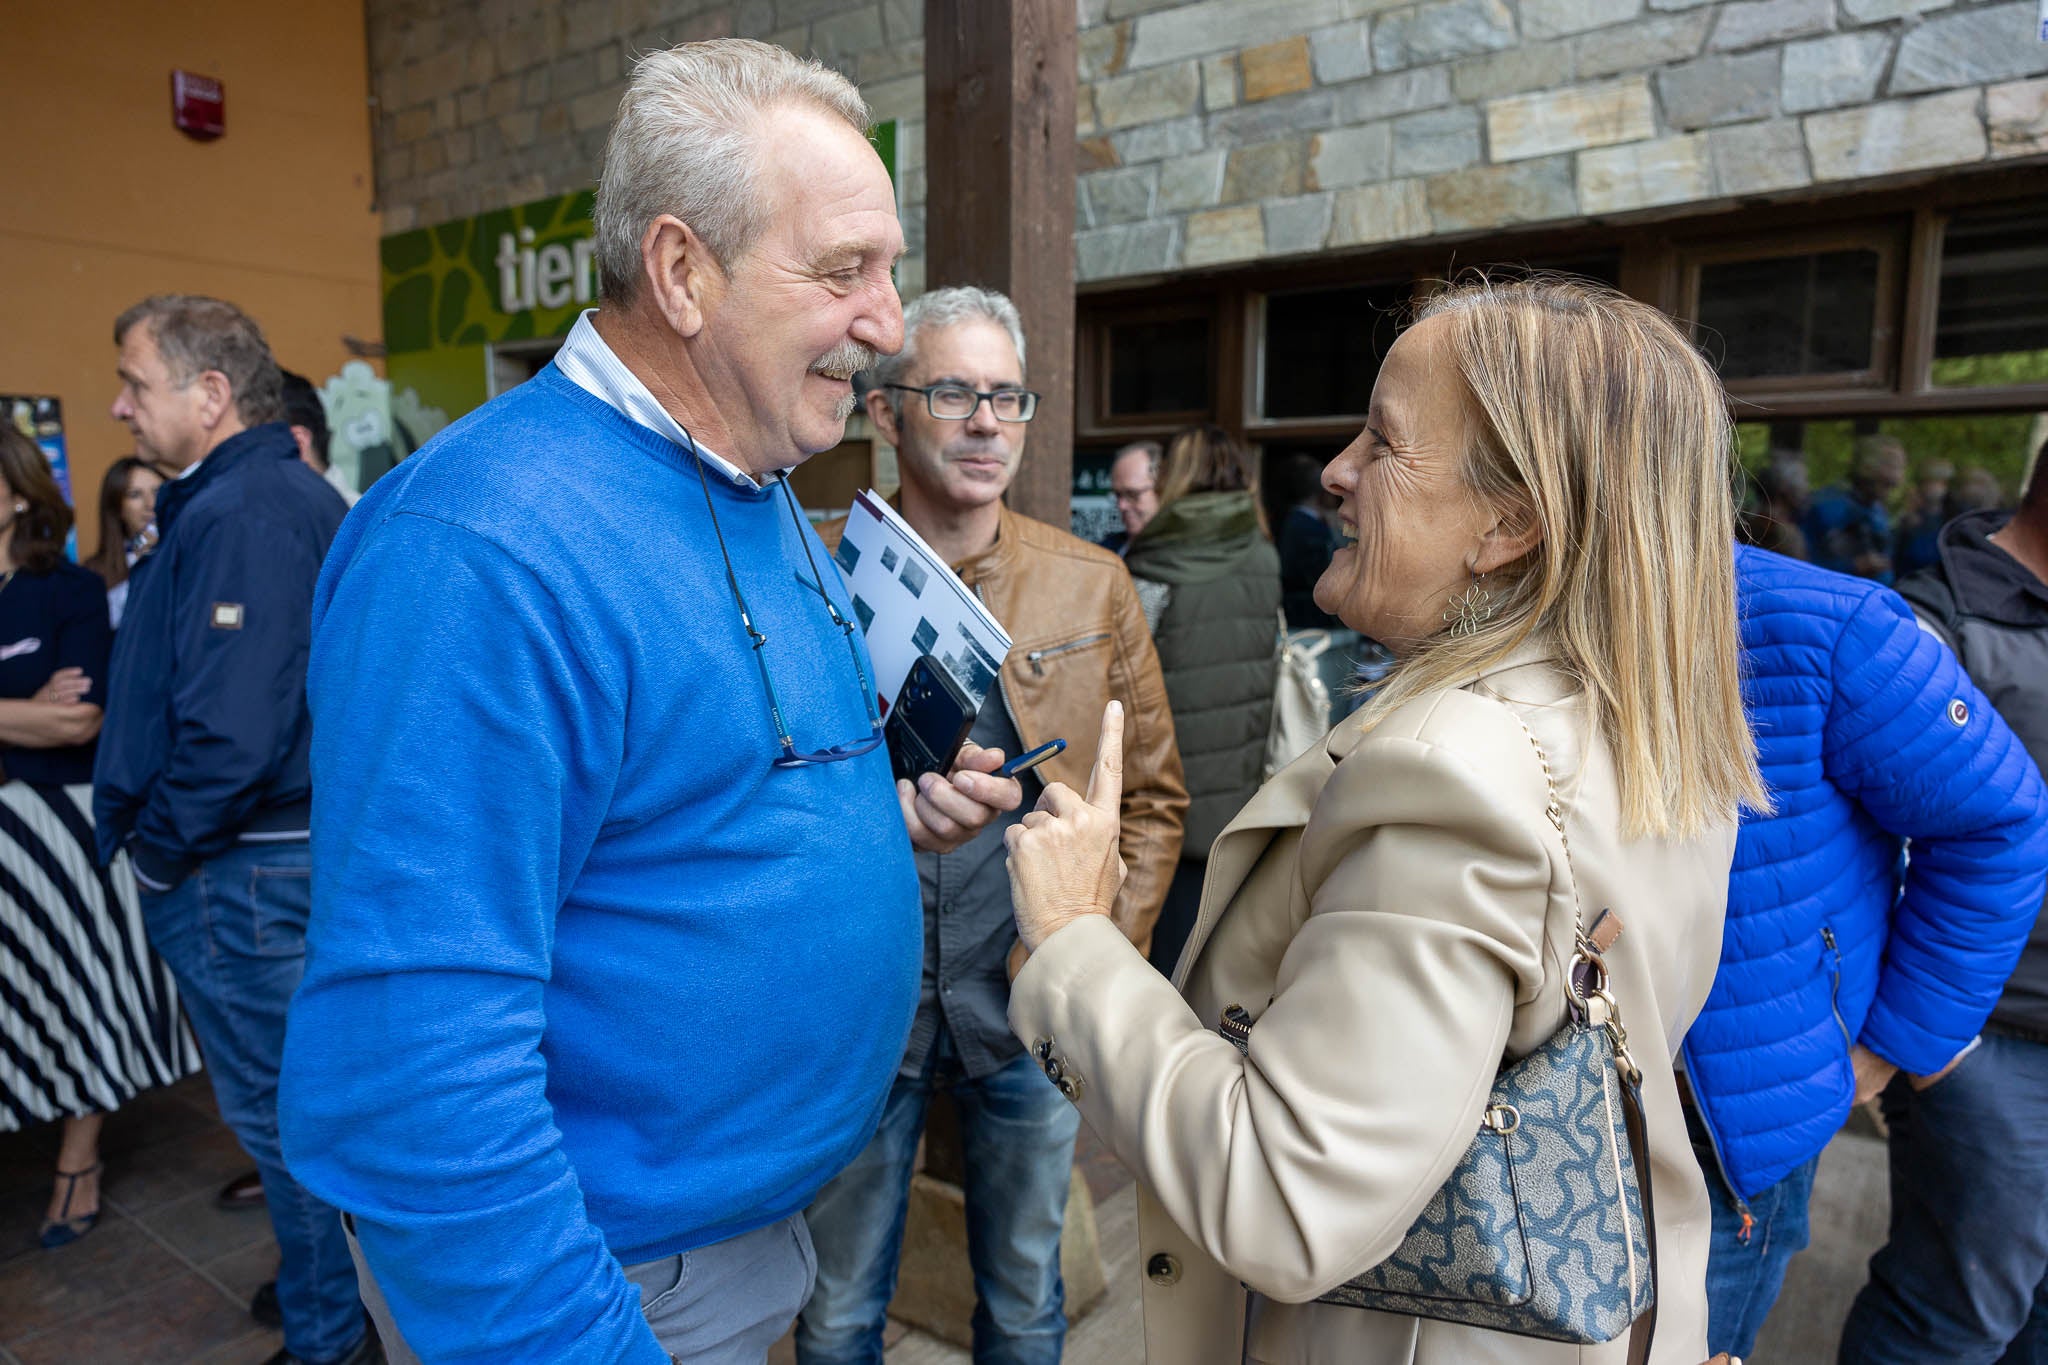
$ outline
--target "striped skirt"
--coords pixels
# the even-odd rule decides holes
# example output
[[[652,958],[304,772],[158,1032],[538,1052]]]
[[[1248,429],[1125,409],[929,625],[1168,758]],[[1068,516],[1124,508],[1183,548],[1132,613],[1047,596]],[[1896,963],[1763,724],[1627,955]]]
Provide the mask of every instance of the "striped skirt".
[[[59,1118],[113,1110],[147,1088],[167,1084],[199,1070],[201,1058],[182,1013],[171,975],[147,944],[134,877],[125,854],[104,871],[96,865],[89,786],[46,787],[10,780],[0,787],[0,1133]]]

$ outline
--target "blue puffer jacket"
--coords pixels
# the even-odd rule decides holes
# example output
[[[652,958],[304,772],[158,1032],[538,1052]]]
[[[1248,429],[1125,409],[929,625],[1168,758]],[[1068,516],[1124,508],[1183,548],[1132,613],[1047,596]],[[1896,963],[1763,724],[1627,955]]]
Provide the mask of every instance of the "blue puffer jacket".
[[[1736,550],[1747,705],[1777,814],[1743,821],[1734,858],[1720,968],[1706,1005],[1683,1043],[1684,1064],[1732,1190],[1745,1199],[1769,1187],[1824,1148],[1854,1102],[1851,1038],[1912,1074],[1940,1071],[1978,1033],[2023,949],[2048,876],[2048,792],[2022,745],[1968,679],[1947,647],[1919,629],[1904,602],[1884,587],[1748,547]]]

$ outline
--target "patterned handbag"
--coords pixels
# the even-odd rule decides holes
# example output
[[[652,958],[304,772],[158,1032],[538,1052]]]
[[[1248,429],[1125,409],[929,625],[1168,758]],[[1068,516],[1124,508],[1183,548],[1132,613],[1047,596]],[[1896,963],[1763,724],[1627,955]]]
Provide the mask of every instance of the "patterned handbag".
[[[1655,1234],[1639,1079],[1608,983],[1603,955],[1622,931],[1618,915],[1604,909],[1588,931],[1580,915],[1573,876],[1575,939],[1565,1024],[1542,1045],[1499,1071],[1473,1144],[1388,1259],[1316,1300],[1580,1344],[1608,1343],[1633,1326],[1628,1360],[1647,1361],[1655,1320]],[[1221,1032],[1242,1050],[1247,1049],[1253,1020],[1241,1007],[1226,1010]],[[1531,732],[1550,789],[1547,815],[1563,838],[1565,821],[1545,753]]]

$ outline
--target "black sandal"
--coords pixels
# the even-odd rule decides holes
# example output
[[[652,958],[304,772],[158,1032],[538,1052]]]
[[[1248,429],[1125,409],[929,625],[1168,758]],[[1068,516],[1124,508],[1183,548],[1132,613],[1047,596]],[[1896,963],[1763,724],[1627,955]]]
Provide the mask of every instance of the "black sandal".
[[[100,1210],[75,1217],[67,1217],[78,1180],[100,1173],[104,1164],[96,1161],[92,1166],[77,1172],[57,1171],[58,1177],[67,1182],[58,1217],[44,1220],[39,1237],[40,1246],[46,1250],[54,1250],[75,1242],[91,1231],[100,1218]]]

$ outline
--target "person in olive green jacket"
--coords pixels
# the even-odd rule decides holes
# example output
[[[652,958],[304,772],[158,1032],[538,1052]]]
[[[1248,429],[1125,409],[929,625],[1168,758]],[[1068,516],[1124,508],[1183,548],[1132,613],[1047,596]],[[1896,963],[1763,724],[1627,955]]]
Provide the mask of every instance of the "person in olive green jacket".
[[[1207,424],[1182,430],[1168,445],[1156,475],[1159,509],[1130,543],[1125,557],[1158,649],[1190,800],[1180,861],[1154,931],[1150,960],[1170,974],[1194,921],[1210,844],[1261,784],[1276,676],[1281,583],[1279,557],[1268,537],[1258,502],[1254,467],[1248,455],[1218,426]]]

